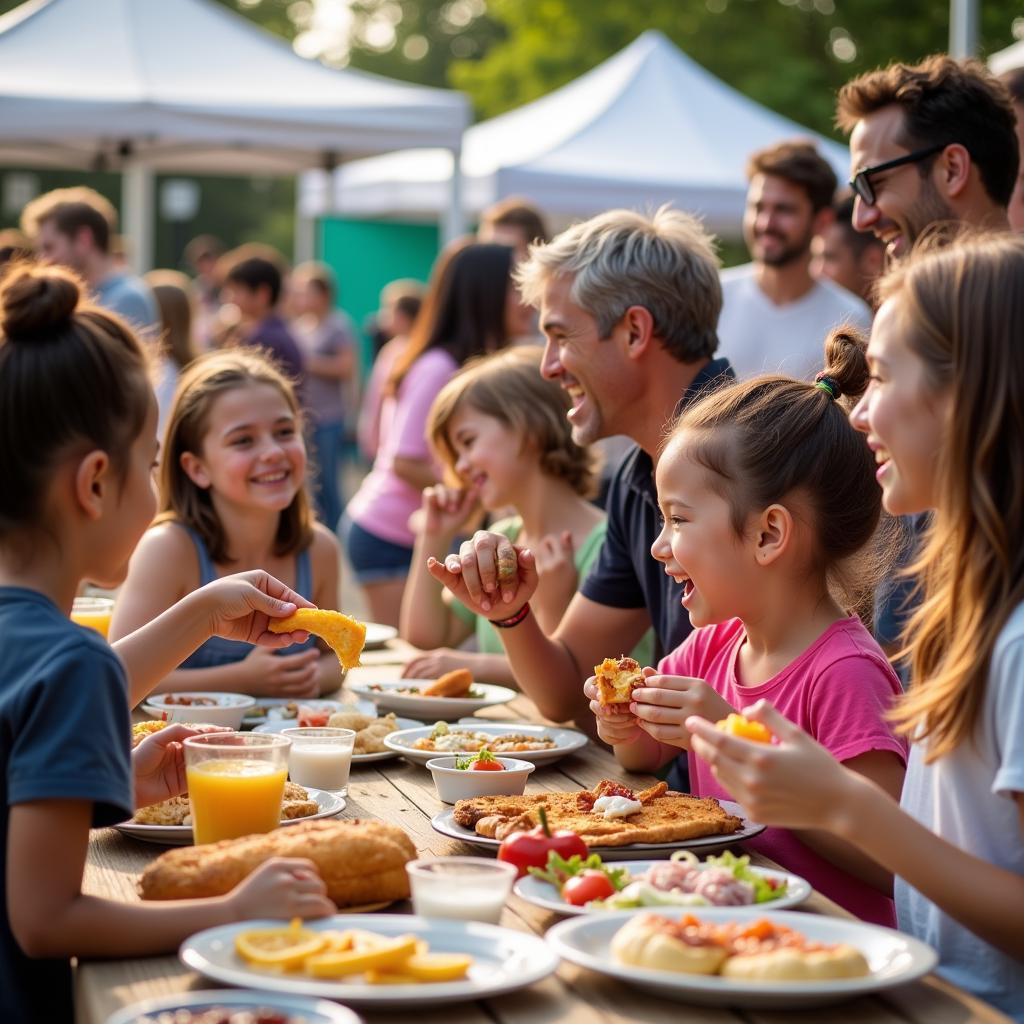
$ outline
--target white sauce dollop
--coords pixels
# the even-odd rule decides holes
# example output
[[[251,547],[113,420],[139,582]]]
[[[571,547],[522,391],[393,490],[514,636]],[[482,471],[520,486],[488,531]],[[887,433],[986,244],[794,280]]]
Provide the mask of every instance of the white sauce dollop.
[[[626,798],[618,795],[597,798],[593,807],[594,813],[602,814],[605,819],[625,818],[642,810],[642,805],[639,801]]]

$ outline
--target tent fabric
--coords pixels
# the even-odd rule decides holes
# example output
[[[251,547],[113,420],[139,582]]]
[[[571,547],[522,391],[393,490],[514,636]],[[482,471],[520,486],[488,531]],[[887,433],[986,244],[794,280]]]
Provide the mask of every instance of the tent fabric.
[[[465,97],[457,92],[411,85],[352,70],[334,70],[296,55],[286,43],[210,0],[31,0],[0,18],[0,161],[7,164],[118,168],[127,156],[158,171],[185,170],[195,173],[290,173],[398,148],[428,146],[458,147],[469,113]]]
[[[988,59],[988,65],[993,74],[1000,76],[1008,72],[1024,68],[1024,39],[992,54]]]
[[[554,217],[587,216],[610,207],[650,208],[666,201],[702,214],[710,230],[734,234],[738,231],[746,192],[745,163],[751,151],[794,136],[812,139],[844,180],[849,170],[847,149],[765,108],[718,80],[657,31],[647,31],[621,52],[569,84],[536,101],[466,130],[461,161],[465,210],[475,214],[497,199],[514,194],[526,195]],[[321,182],[305,183],[304,207],[307,212],[322,212],[329,207],[345,215],[370,216],[390,215],[435,216],[447,203],[446,183],[453,164],[449,151],[398,152],[349,164],[337,170],[329,203]]]

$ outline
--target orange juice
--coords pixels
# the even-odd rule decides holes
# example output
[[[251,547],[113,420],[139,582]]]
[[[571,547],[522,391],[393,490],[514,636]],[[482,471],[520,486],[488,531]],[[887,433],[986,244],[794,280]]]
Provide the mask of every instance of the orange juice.
[[[73,611],[70,618],[78,624],[99,632],[104,638],[108,637],[109,628],[111,620],[111,611]]]
[[[287,771],[285,766],[258,760],[225,758],[207,760],[188,767],[186,772],[195,844],[209,843],[224,839],[271,831],[279,826]]]

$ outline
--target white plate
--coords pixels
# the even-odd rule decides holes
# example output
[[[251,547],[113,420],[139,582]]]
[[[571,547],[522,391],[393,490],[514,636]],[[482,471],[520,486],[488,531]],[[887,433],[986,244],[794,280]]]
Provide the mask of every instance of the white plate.
[[[764,918],[797,930],[810,939],[830,944],[847,943],[861,951],[872,970],[867,977],[813,982],[749,982],[717,977],[646,969],[620,964],[611,957],[610,942],[617,930],[633,916],[631,911],[591,915],[560,922],[547,932],[547,941],[560,956],[575,964],[621,980],[654,994],[681,1002],[760,1009],[823,1005],[912,982],[933,970],[939,960],[934,950],[920,941],[890,929],[858,921],[790,911],[765,911],[758,908],[697,908],[693,915],[710,920],[755,920]],[[653,908],[650,912],[678,920],[681,915],[680,908]]]
[[[364,764],[391,759],[399,755],[397,751],[388,749],[380,752],[357,754],[353,755],[352,761],[354,765]],[[252,732],[259,732],[276,733],[295,726],[295,720],[274,719],[255,727]],[[409,719],[395,717],[399,730],[407,730],[420,727],[420,723]],[[361,710],[365,714],[377,715],[377,708],[371,704],[368,711]]]
[[[538,765],[552,763],[584,747],[589,740],[582,732],[572,729],[521,724],[497,724],[477,720],[471,723],[451,727],[451,731],[477,732],[496,737],[511,734],[522,734],[539,737],[546,737],[555,741],[556,746],[552,748],[520,751],[503,751],[498,755],[531,762]],[[434,726],[420,726],[389,734],[384,740],[386,745],[414,763],[426,766],[427,761],[440,756],[450,756],[455,752],[447,750],[421,750],[412,748],[415,742],[430,735]]]
[[[705,854],[715,852],[756,836],[766,827],[743,819],[743,826],[737,831],[727,835],[715,835],[667,843],[651,844],[637,843],[626,846],[591,846],[590,851],[598,854],[606,861],[645,860],[656,854],[664,855],[678,849],[688,849]],[[431,818],[431,827],[443,835],[466,842],[488,850],[497,851],[501,841],[481,836],[457,824],[454,820],[454,808],[448,808]],[[737,803],[721,800],[720,805],[729,813],[742,817],[742,810]]]
[[[299,1017],[308,1024],[361,1024],[360,1018],[352,1011],[336,1003],[306,997],[236,989],[219,989],[217,990],[192,991],[148,999],[121,1009],[108,1019],[106,1024],[134,1024],[141,1016],[186,1009],[196,1011],[214,1008],[238,1009],[263,1008]]]
[[[465,715],[471,715],[482,709],[508,703],[516,698],[517,693],[511,689],[497,685],[474,682],[473,688],[482,694],[482,698],[462,697],[425,697],[416,693],[406,694],[393,691],[407,687],[422,688],[435,680],[411,678],[398,680],[383,681],[378,684],[350,684],[351,691],[374,702],[382,711],[392,711],[422,720],[452,720]],[[370,685],[379,685],[382,689],[378,691],[370,689]]]
[[[519,897],[536,906],[566,916],[616,913],[618,910],[593,908],[566,903],[553,885],[528,874],[516,882],[513,890]],[[806,880],[786,872],[751,865],[751,870],[762,876],[787,882],[787,890],[784,895],[771,901],[753,905],[756,909],[777,910],[795,906],[806,900],[812,893],[812,888]],[[637,877],[645,872],[654,864],[666,861],[634,861],[629,864],[630,875]],[[669,908],[680,913],[691,912],[699,916],[708,906],[680,906]],[[626,912],[635,914],[653,908],[642,907],[630,909]]]
[[[531,934],[482,923],[401,915],[346,915],[304,922],[303,927],[314,929],[361,929],[391,937],[411,933],[429,942],[430,952],[459,952],[471,954],[475,960],[467,978],[452,982],[399,985],[371,985],[356,979],[328,980],[259,970],[246,964],[234,951],[234,938],[240,930],[281,926],[281,921],[248,921],[209,929],[187,939],[178,952],[181,960],[187,966],[216,981],[271,991],[324,997],[366,1007],[403,1006],[413,1015],[422,1006],[477,1000],[520,989],[550,975],[558,967],[558,958],[542,939]]]
[[[267,714],[249,714],[242,721],[243,728],[250,728],[276,721],[288,723],[285,727],[297,727],[297,718],[283,718],[280,710],[291,703],[304,705],[316,709],[328,708],[332,711],[349,709],[375,715],[375,706],[370,702],[361,700],[356,702],[347,703],[343,701],[324,699],[262,698],[256,697],[256,708],[263,707],[267,709]]]
[[[193,841],[192,825],[159,825],[141,824],[129,821],[112,826],[124,834],[141,840],[164,845],[191,845]],[[346,804],[344,798],[321,790],[304,787],[320,808],[316,814],[281,821],[281,825],[285,827],[317,819],[332,817],[344,810]]]
[[[366,632],[364,646],[365,650],[379,649],[398,636],[398,631],[395,627],[384,624],[368,622],[366,626]]]

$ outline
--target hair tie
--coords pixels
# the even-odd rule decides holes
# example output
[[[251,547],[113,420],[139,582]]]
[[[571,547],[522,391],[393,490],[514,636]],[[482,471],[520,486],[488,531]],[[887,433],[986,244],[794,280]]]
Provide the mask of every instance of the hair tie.
[[[838,399],[842,392],[838,383],[831,377],[823,373],[819,373],[815,379],[815,387],[826,392],[833,401]]]

